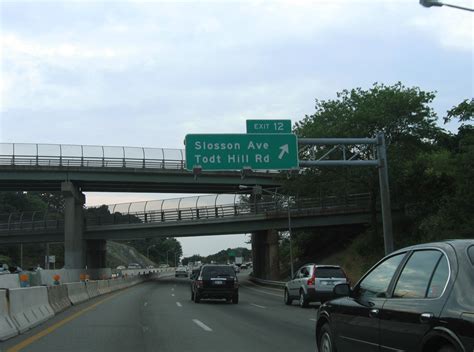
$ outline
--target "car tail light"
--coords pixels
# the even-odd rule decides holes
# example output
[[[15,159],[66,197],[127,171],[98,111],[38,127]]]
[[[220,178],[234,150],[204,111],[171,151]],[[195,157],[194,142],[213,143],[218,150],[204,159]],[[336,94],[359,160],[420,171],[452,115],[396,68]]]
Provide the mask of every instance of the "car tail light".
[[[201,277],[200,275],[196,281],[196,285],[199,287],[202,287],[203,285],[202,275]]]
[[[307,285],[315,285],[316,278],[317,277],[313,276],[309,279],[308,278]]]

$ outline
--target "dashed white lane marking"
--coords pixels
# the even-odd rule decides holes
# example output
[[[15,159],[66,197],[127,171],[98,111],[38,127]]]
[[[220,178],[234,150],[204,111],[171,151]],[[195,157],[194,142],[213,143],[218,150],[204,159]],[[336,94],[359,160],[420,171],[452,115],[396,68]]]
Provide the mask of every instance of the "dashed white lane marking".
[[[172,297],[176,296],[174,295],[176,294],[171,294]]]
[[[265,309],[267,307],[259,305],[251,303],[251,305],[256,307]]]
[[[180,302],[176,302],[176,304],[178,307],[182,307],[182,304]]]
[[[144,302],[144,303],[145,308],[148,304],[148,302]]]
[[[202,322],[196,319],[192,319],[193,322],[204,330],[207,331],[213,331],[212,329]]]
[[[242,287],[246,287],[244,288],[248,289],[262,293],[269,295],[280,297],[283,297],[283,294],[276,294],[260,290],[255,289],[247,286],[246,285],[242,285]]]
[[[316,322],[316,319],[312,318],[311,318],[308,320]]]

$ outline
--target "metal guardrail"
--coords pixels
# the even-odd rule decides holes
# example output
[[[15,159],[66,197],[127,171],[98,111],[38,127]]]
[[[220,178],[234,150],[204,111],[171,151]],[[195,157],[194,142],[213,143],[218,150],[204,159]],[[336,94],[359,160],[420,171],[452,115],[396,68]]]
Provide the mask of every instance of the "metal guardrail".
[[[0,166],[20,166],[75,167],[125,168],[162,169],[185,170],[185,154],[183,149],[154,148],[136,147],[109,146],[51,144],[7,143],[0,143]]]
[[[243,194],[238,201],[228,204],[216,204],[208,206],[173,208],[175,209],[160,209],[125,213],[117,212],[102,214],[86,214],[85,226],[96,226],[122,224],[141,224],[204,220],[237,217],[261,214],[274,215],[280,213],[287,214],[289,204],[291,214],[309,212],[313,215],[321,215],[340,214],[369,209],[370,198],[368,193],[342,196],[333,196],[321,198],[288,198],[283,195],[279,195],[270,201],[254,202]],[[58,230],[64,227],[64,215],[60,213],[37,212],[29,212],[5,214],[0,214],[0,233],[9,233],[13,232]],[[106,209],[117,209],[114,205]]]

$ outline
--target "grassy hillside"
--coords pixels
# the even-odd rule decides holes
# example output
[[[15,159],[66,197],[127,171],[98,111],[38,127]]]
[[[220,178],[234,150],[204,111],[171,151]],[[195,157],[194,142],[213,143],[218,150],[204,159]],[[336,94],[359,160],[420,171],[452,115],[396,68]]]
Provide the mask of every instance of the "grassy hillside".
[[[124,244],[119,243],[111,241],[107,241],[107,252],[106,263],[107,267],[114,268],[120,265],[127,267],[131,263],[137,263],[145,267],[152,265],[156,267],[157,265],[156,263],[150,260],[133,248]]]

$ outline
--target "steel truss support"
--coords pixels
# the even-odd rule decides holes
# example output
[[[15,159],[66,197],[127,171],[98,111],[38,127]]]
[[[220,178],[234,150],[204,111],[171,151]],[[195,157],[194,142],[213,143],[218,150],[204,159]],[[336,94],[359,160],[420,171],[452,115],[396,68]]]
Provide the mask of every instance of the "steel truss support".
[[[302,168],[306,167],[347,166],[374,166],[378,168],[382,214],[385,254],[388,254],[394,251],[389,185],[388,174],[388,165],[386,153],[385,137],[383,133],[378,133],[375,138],[302,138],[297,140],[300,145],[313,146],[312,153],[312,159],[308,160],[300,160],[299,164]],[[316,157],[315,149],[319,146],[327,148],[320,148],[319,152],[325,152],[322,156]],[[362,156],[362,151],[370,152]],[[360,157],[367,157],[361,160]]]

